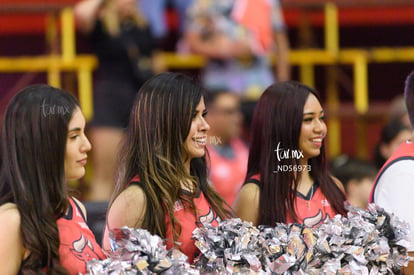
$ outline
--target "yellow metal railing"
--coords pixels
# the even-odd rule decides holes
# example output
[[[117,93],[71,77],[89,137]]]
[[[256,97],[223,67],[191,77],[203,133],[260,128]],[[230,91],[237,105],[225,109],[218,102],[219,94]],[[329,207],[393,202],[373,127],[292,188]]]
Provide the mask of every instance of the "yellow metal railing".
[[[98,62],[95,56],[87,55],[77,55],[71,60],[67,61],[58,56],[44,55],[46,56],[10,57],[0,57],[0,72],[47,72],[48,76],[48,83],[53,86],[60,87],[60,72],[64,71],[69,72],[77,72],[79,100],[86,119],[91,119],[93,107],[92,98],[92,73]]]
[[[0,58],[0,72],[12,73],[13,72],[46,72],[48,84],[57,87],[61,87],[61,72],[70,71],[77,72],[79,100],[86,119],[89,120],[92,116],[93,105],[92,96],[93,87],[92,86],[92,74],[98,63],[96,57],[92,55],[77,55],[75,47],[75,27],[73,11],[72,7],[62,6],[59,10],[61,30],[61,54],[57,53],[52,44],[57,42],[57,29],[58,21],[54,13],[57,9],[57,7],[52,6],[48,7],[35,9],[35,12],[49,12],[50,14],[47,21],[46,34],[48,41],[51,45],[50,55],[40,56],[1,57]],[[17,11],[27,12],[27,8],[23,6],[15,6],[10,10]]]
[[[61,11],[62,39],[62,56],[63,60],[67,61],[71,61],[75,58],[76,52],[75,45],[76,47],[75,38],[75,25],[74,20],[73,9],[70,7],[66,7]]]

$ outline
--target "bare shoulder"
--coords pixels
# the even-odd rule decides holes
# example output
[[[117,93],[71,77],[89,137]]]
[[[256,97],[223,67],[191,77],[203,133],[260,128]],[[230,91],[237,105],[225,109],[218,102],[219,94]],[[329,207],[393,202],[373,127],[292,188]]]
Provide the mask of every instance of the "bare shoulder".
[[[17,207],[14,203],[7,203],[0,206],[0,224],[3,224],[1,225],[0,230],[6,227],[10,228],[15,227],[19,228],[20,226],[20,214]]]
[[[146,204],[146,197],[145,193],[142,188],[136,185],[132,185],[127,188],[115,199],[108,212],[108,224],[110,228],[117,227],[128,226],[132,227],[139,223],[140,220],[142,220],[145,214]]]
[[[12,203],[7,203],[0,206],[0,240],[12,239],[16,240],[20,238],[21,230],[20,231],[21,219],[20,214],[16,205]]]
[[[258,185],[254,183],[246,183],[241,189],[233,205],[233,208],[237,217],[241,218],[242,220],[249,221],[253,222],[253,224],[257,225],[259,218],[259,209],[260,193],[260,189]]]
[[[21,263],[25,253],[25,251],[21,234],[21,219],[20,214],[16,205],[12,203],[7,203],[0,206],[0,268],[1,274],[17,274],[20,268]]]
[[[241,189],[239,193],[240,198],[243,198],[249,200],[254,200],[259,198],[260,193],[260,189],[258,185],[254,183],[246,183]]]
[[[110,251],[111,247],[109,239],[109,233],[112,229],[119,228],[125,226],[132,227],[136,228],[141,226],[144,220],[146,209],[146,197],[145,193],[141,187],[135,185],[131,185],[119,194],[119,195],[114,201],[108,210],[107,215],[107,219],[105,227],[104,232],[102,243],[102,248],[106,251]]]

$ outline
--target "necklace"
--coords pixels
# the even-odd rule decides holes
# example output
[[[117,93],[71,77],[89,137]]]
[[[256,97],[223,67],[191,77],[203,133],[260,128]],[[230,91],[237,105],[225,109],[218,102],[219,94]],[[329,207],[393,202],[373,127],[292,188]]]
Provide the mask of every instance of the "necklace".
[[[313,195],[314,189],[314,185],[312,185],[311,188],[311,194],[309,200],[307,202],[308,210],[310,207],[311,202]]]

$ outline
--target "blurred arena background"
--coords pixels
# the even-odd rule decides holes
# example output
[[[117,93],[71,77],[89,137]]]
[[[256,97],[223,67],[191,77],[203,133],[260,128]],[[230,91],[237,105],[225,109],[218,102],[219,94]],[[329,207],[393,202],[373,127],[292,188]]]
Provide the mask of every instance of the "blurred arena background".
[[[281,0],[291,47],[292,79],[298,80],[315,87],[322,95],[328,115],[328,150],[330,158],[342,154],[353,155],[370,160],[381,129],[387,120],[391,102],[397,96],[403,94],[403,82],[408,73],[414,69],[414,0],[348,0],[344,1],[298,0]],[[63,88],[79,96],[86,118],[91,116],[93,73],[96,62],[86,39],[77,33],[73,21],[72,7],[76,0],[0,0],[0,115],[2,115],[9,99],[21,88],[31,83],[46,82]],[[202,58],[195,56],[181,56],[175,53],[175,44],[178,40],[177,15],[172,6],[167,6],[165,13],[169,29],[169,34],[164,46],[165,57],[169,70],[186,72],[195,75],[204,64]]]

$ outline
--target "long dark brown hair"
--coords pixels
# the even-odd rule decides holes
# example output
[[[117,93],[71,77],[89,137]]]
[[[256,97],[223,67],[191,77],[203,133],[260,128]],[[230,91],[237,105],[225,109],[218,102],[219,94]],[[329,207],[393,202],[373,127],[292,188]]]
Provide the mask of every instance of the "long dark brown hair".
[[[174,203],[179,199],[188,203],[196,215],[193,201],[198,189],[202,191],[207,200],[220,218],[224,219],[231,214],[224,201],[212,188],[207,181],[206,156],[192,159],[190,163],[190,174],[186,169],[184,164],[187,157],[183,149],[184,143],[189,133],[193,116],[198,105],[203,95],[203,89],[193,80],[182,74],[168,72],[157,75],[146,82],[139,91],[132,110],[125,140],[121,154],[121,161],[118,179],[111,205],[115,199],[128,185],[132,178],[139,175],[146,198],[146,211],[142,227],[164,238],[166,237],[166,226],[165,213],[172,224],[174,241],[178,238],[181,228],[179,223],[174,216]],[[181,182],[191,182],[192,195],[181,190]]]
[[[300,160],[295,158],[283,159],[279,161],[275,152],[279,143],[285,148],[292,150],[299,150],[299,140],[303,118],[304,106],[308,97],[312,93],[320,101],[318,94],[315,90],[298,82],[289,81],[273,84],[267,88],[256,105],[252,124],[251,139],[246,180],[257,174],[261,175],[260,183],[259,224],[274,226],[276,222],[286,223],[288,213],[294,220],[298,220],[295,210],[296,193],[301,173],[292,172],[274,173],[279,165],[301,165]],[[310,175],[319,185],[321,190],[337,213],[345,214],[344,204],[345,196],[335,183],[328,171],[325,155],[325,145],[322,144],[320,156],[309,159],[308,163],[311,167]]]
[[[59,261],[59,234],[56,222],[58,218],[63,216],[68,207],[68,202],[65,178],[64,163],[69,122],[75,109],[79,104],[73,96],[62,90],[45,85],[35,85],[26,88],[19,92],[9,103],[4,116],[0,138],[0,205],[10,202],[16,204],[21,217],[21,229],[24,247],[30,252],[29,257],[22,262],[21,273],[26,274],[42,274],[41,270],[45,268],[54,274],[67,274],[66,270],[62,267]]]

